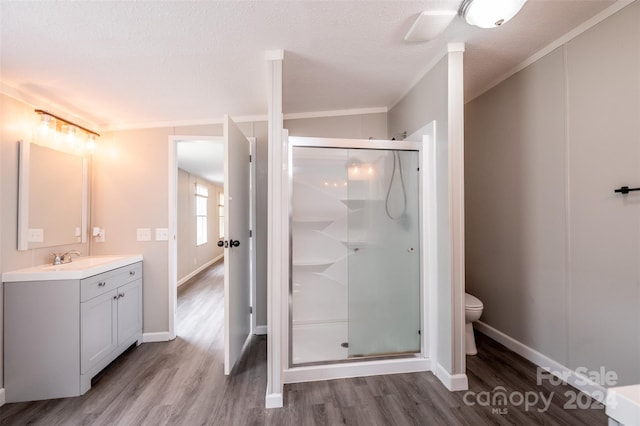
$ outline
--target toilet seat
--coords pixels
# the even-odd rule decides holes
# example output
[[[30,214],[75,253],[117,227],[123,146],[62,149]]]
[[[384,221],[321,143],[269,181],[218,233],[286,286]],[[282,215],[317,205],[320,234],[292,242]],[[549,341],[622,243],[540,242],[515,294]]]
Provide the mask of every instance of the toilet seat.
[[[479,299],[472,295],[467,293],[465,293],[465,309],[468,310],[482,310],[483,308],[483,304]]]

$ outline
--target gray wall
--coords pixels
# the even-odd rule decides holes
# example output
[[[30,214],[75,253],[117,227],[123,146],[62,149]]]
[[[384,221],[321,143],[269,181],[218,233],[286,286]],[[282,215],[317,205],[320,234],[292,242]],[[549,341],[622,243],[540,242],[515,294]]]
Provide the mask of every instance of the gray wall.
[[[405,97],[389,111],[389,138],[393,137],[405,132],[410,135],[435,120],[436,124],[437,174],[438,183],[437,194],[437,224],[438,234],[437,239],[438,289],[437,293],[438,317],[438,330],[437,361],[450,373],[460,373],[464,371],[456,371],[453,349],[454,314],[452,308],[453,304],[451,286],[451,239],[449,217],[448,154],[449,137],[448,133],[449,79],[448,73],[449,69],[448,56],[446,54]]]
[[[291,136],[310,137],[339,138],[366,139],[370,137],[376,139],[387,139],[387,113],[373,113],[371,114],[366,114],[300,119],[289,119],[284,121],[284,128],[288,130]]]
[[[597,371],[601,366],[619,375],[618,385],[640,383],[640,335],[637,330],[640,319],[640,272],[637,265],[640,254],[640,203],[635,195],[624,197],[613,193],[613,189],[622,185],[639,185],[640,178],[640,3],[635,2],[469,103],[466,109],[466,205],[467,289],[485,303],[482,321],[519,342],[574,370],[581,367]]]

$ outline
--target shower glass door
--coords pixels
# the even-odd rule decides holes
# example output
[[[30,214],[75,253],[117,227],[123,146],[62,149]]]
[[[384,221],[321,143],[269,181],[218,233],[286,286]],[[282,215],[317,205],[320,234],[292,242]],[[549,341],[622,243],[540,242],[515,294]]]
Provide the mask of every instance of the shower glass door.
[[[420,281],[418,151],[293,146],[291,153],[291,254],[290,357],[292,365],[342,361],[356,358],[420,352]]]
[[[420,246],[418,153],[414,151],[370,150],[349,150],[348,181],[348,245],[350,253],[348,265],[348,357],[375,356],[420,352]]]

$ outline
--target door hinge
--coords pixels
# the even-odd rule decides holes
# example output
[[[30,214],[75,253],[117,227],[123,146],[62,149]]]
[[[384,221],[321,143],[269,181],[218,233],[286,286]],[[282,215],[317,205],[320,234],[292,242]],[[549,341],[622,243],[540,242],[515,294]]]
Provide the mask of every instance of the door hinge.
[[[252,238],[252,231],[250,228],[249,233],[249,238]]]
[[[249,161],[251,164],[252,160],[252,156],[250,153],[249,157]]]
[[[253,313],[253,309],[251,305],[249,308],[249,313],[252,314]]]

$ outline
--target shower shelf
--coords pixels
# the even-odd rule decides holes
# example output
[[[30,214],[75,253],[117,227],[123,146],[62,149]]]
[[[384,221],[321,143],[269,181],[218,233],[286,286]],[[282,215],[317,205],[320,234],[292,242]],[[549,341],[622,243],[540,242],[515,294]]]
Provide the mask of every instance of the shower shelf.
[[[326,224],[326,227],[336,220],[334,217],[311,217],[303,216],[301,217],[293,217],[292,219],[293,223],[306,224]]]
[[[342,282],[331,276],[330,275],[323,272],[314,272],[313,274],[318,276],[324,279],[328,280],[341,286],[347,286],[347,283],[343,282]]]
[[[301,259],[293,259],[292,266],[303,267],[326,266],[331,265],[338,262],[343,258],[334,259],[320,258],[305,258]]]

